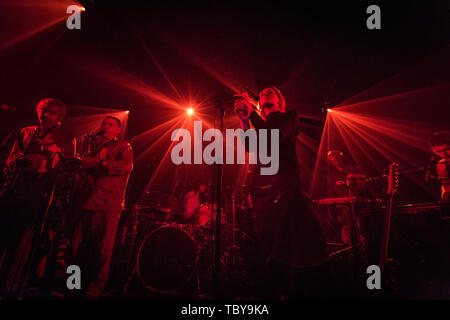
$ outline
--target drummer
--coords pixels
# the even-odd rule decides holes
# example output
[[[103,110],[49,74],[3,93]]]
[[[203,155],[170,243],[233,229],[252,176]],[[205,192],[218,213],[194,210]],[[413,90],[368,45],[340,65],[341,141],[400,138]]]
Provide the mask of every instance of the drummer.
[[[203,208],[207,202],[207,187],[205,184],[201,184],[195,189],[188,192],[184,197],[184,219],[186,223],[197,223],[201,225],[206,224],[206,220],[210,218],[206,215],[205,217],[204,211],[206,210],[201,210],[202,206]]]

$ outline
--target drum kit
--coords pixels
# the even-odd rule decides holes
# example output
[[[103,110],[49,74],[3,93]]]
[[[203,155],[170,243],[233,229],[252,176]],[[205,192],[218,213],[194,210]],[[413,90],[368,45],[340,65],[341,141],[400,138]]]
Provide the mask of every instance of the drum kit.
[[[196,290],[204,292],[210,290],[212,268],[214,253],[214,226],[217,211],[215,204],[207,203],[201,204],[196,213],[195,218],[187,222],[183,220],[183,205],[174,197],[160,192],[153,191],[145,193],[141,202],[125,210],[126,222],[123,227],[122,238],[122,245],[126,242],[129,247],[129,258],[134,265],[124,289],[126,291],[131,280],[137,275],[144,287],[153,292],[165,294],[176,294],[185,288],[189,284],[193,284]],[[256,245],[252,232],[255,215],[253,211],[252,196],[248,193],[239,195],[239,201],[235,201],[235,195],[231,197],[222,210],[222,243],[220,251],[221,255],[222,270],[227,273],[227,277],[246,284],[248,269],[255,257]],[[210,219],[214,213],[214,220]]]

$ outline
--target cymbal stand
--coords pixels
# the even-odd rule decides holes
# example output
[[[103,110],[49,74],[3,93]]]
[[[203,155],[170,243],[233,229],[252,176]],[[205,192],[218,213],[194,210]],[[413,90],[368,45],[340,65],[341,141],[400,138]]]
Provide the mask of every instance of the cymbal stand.
[[[129,273],[130,267],[130,263],[133,254],[135,241],[137,233],[137,226],[139,222],[139,218],[140,212],[137,204],[136,204],[133,211],[133,222],[131,226],[131,238],[130,244],[129,246],[128,257],[127,261],[128,261],[127,270]],[[136,262],[125,284],[123,289],[123,293],[126,293],[129,285],[137,271],[137,264]]]
[[[235,192],[233,192],[231,197],[232,205],[232,228],[231,226],[232,234],[232,246],[233,248],[236,244],[236,209]],[[236,262],[236,257],[235,250],[232,250],[232,264],[234,265]]]
[[[348,179],[346,184],[348,191],[349,196],[351,200],[352,199],[350,204],[351,208],[350,213],[350,230],[351,246],[349,247],[353,249],[353,256],[354,272],[358,272],[361,270],[362,264],[366,259],[365,247],[362,241],[362,236],[359,228],[358,217],[356,213],[355,202],[351,189],[350,183]]]

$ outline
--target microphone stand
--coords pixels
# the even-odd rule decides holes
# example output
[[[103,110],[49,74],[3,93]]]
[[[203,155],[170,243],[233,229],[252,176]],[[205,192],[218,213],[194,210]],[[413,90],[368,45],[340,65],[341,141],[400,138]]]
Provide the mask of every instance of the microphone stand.
[[[215,299],[220,296],[220,284],[221,262],[221,231],[222,201],[222,187],[223,169],[223,165],[219,163],[215,163],[216,179],[216,202],[217,200],[215,226],[213,222],[214,253],[213,276],[213,298]],[[222,99],[218,99],[215,106],[216,110],[219,114],[220,131],[223,135],[223,125],[225,112],[225,108],[223,105]],[[214,221],[214,206],[212,206],[212,217],[211,221],[215,222]],[[214,233],[214,226],[215,228],[215,236]]]
[[[364,266],[366,264],[367,260],[365,249],[365,245],[362,241],[361,233],[359,228],[358,217],[355,206],[355,202],[353,199],[353,195],[351,186],[350,181],[346,178],[346,185],[349,196],[351,200],[350,215],[350,238],[351,243],[350,248],[353,249],[353,254],[352,259],[353,267],[352,274],[353,278],[359,280]]]

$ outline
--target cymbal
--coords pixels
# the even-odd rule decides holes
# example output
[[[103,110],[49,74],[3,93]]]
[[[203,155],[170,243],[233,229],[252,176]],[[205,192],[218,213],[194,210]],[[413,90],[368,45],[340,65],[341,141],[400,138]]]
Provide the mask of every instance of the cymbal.
[[[162,208],[158,205],[149,206],[145,205],[137,204],[133,204],[135,205],[131,205],[126,208],[125,207],[125,211],[129,211],[131,212],[137,210],[139,210],[140,215],[151,215],[164,214],[168,213],[166,209]]]
[[[259,192],[263,192],[272,188],[272,185],[266,185],[262,186],[258,185],[230,185],[232,186],[227,186],[223,189],[225,189],[225,192],[236,192],[234,191],[250,193]]]

